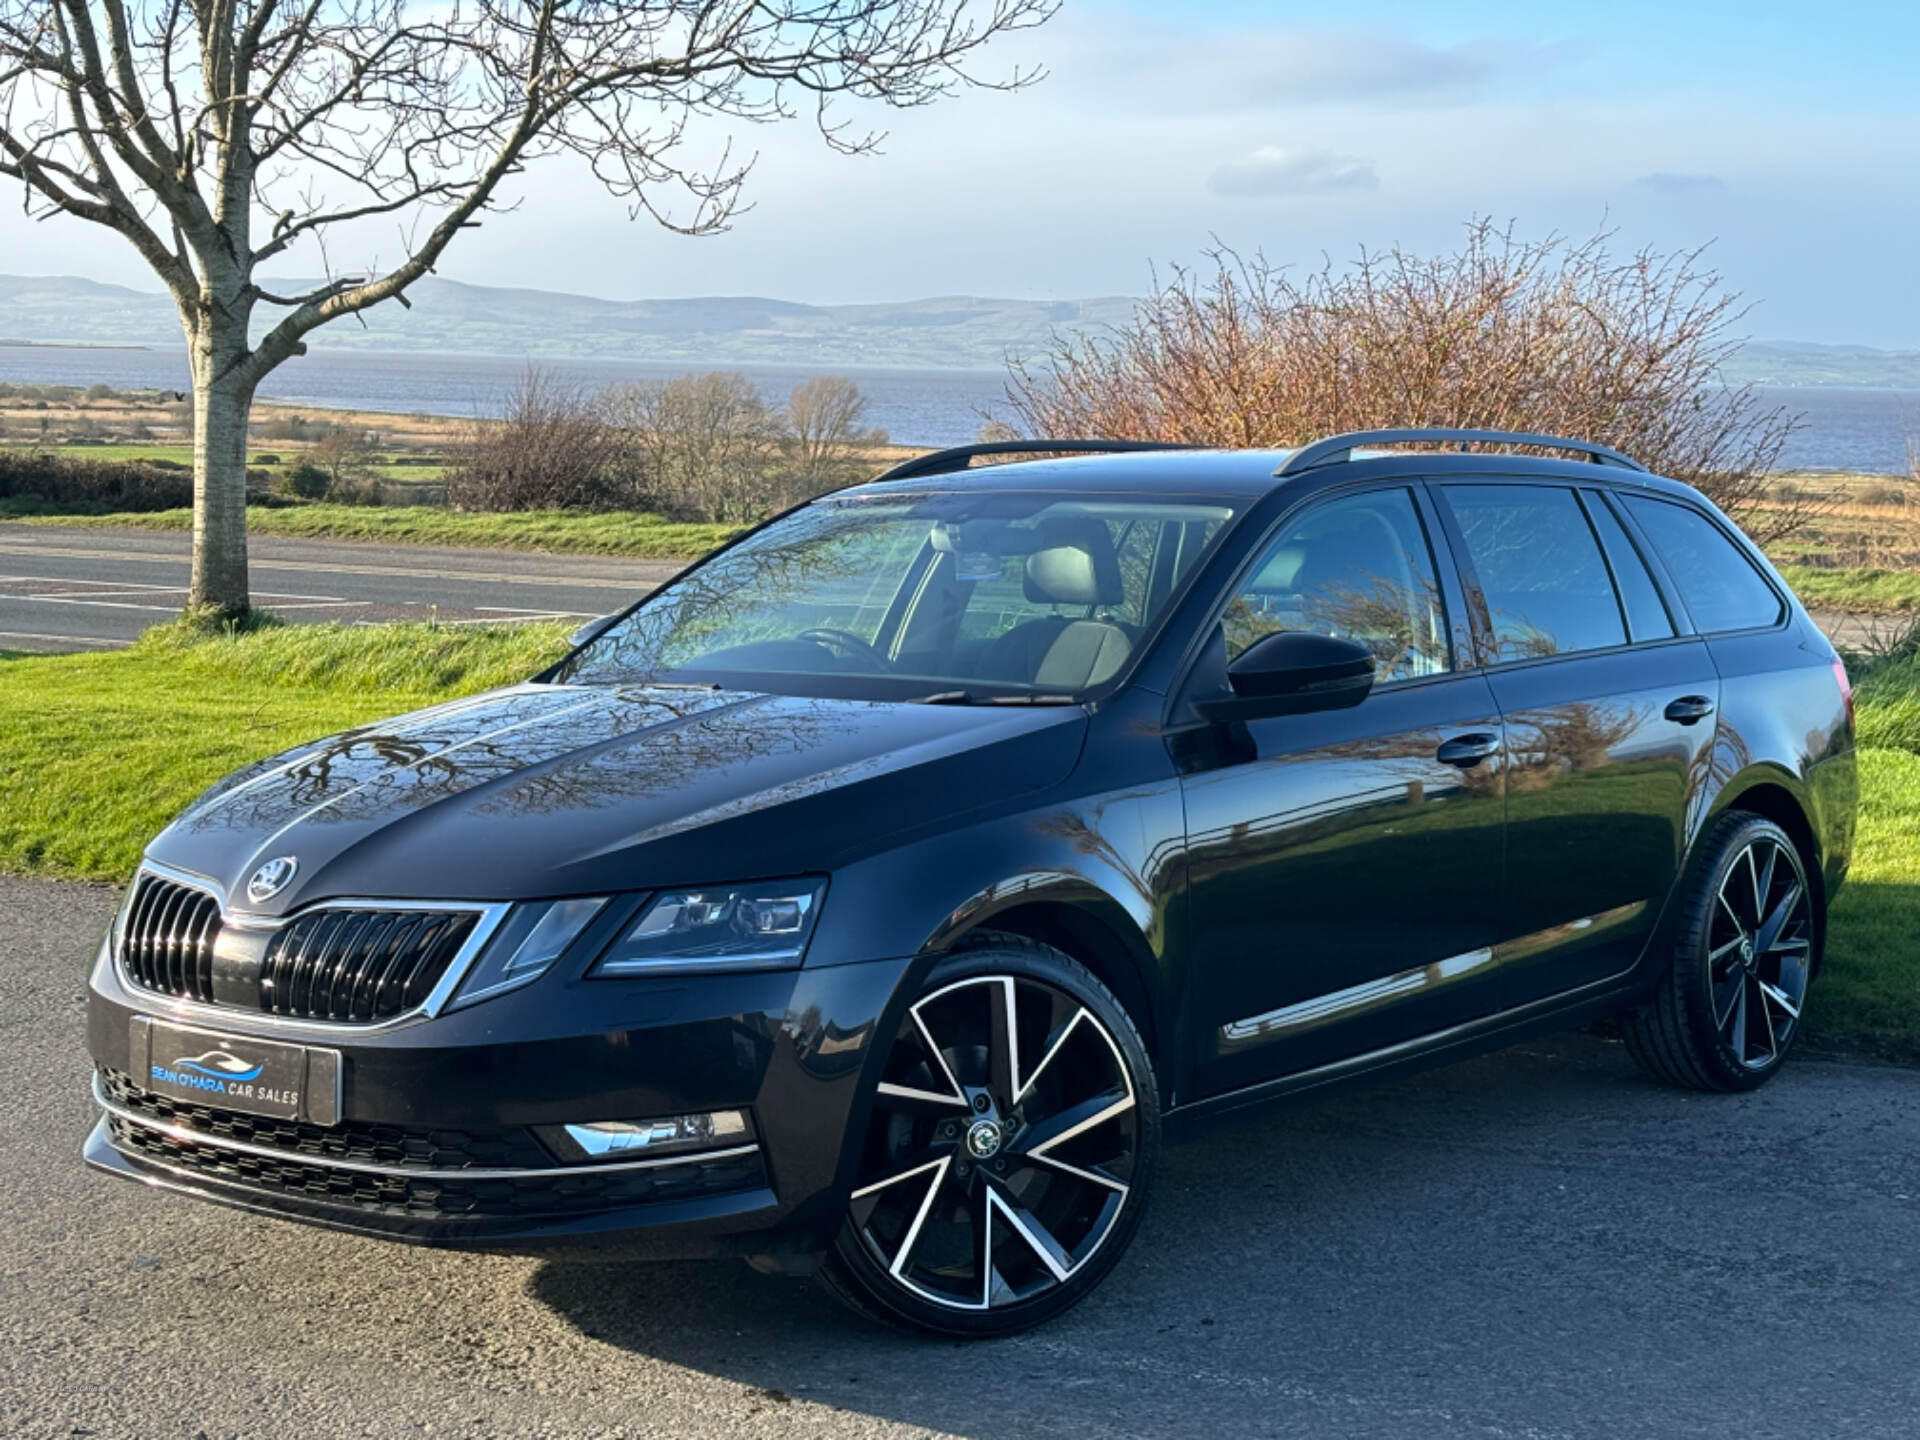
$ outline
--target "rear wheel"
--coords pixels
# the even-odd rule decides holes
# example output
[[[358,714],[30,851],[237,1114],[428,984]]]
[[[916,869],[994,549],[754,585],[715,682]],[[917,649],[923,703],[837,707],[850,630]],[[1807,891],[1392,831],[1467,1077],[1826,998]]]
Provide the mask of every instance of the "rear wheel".
[[[1158,1095],[1144,1047],[1124,1007],[1084,967],[1049,947],[1014,937],[999,937],[938,967],[893,1034],[866,1128],[847,1215],[820,1275],[828,1289],[859,1312],[888,1323],[954,1337],[1004,1336],[1039,1323],[1076,1304],[1106,1275],[1131,1239],[1144,1206],[1158,1147]]]
[[[1818,923],[1817,899],[1796,846],[1783,829],[1763,817],[1734,813],[1722,818],[1708,837],[1690,878],[1670,971],[1653,1000],[1628,1022],[1628,1048],[1646,1071],[1669,1083],[1702,1090],[1731,1091],[1755,1088],[1776,1073],[1797,1037],[1808,988]]]

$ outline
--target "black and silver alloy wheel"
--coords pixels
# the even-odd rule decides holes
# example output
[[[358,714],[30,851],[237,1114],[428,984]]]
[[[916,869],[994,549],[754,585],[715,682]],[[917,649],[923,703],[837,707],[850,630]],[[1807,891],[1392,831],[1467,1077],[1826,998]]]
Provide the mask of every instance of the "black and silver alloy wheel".
[[[1636,1060],[1659,1078],[1694,1089],[1746,1090],[1764,1082],[1780,1066],[1796,1036],[1811,977],[1820,918],[1815,894],[1794,841],[1771,820],[1736,812],[1723,817],[1702,844],[1681,919],[1670,973],[1652,1002],[1629,1021],[1628,1041]]]
[[[1766,1069],[1775,1063],[1791,1041],[1806,996],[1812,952],[1811,902],[1793,848],[1766,834],[1746,842],[1722,877],[1709,930],[1708,966],[1715,1024],[1733,1056],[1747,1068]]]
[[[1005,1334],[1042,1321],[1080,1299],[1116,1260],[1136,1225],[1158,1139],[1157,1094],[1135,1026],[1109,992],[1073,960],[1033,942],[1001,938],[938,969],[891,1038],[862,1142],[847,1217],[827,1269],[828,1284],[861,1309],[898,1323],[955,1335]]]

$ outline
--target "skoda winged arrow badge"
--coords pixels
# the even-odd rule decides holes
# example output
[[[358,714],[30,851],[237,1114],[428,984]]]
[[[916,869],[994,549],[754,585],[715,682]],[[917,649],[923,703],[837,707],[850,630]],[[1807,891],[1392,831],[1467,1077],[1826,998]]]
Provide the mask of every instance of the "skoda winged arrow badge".
[[[298,869],[297,858],[290,856],[283,856],[268,861],[260,866],[249,879],[246,889],[249,900],[258,903],[266,901],[286,888]]]

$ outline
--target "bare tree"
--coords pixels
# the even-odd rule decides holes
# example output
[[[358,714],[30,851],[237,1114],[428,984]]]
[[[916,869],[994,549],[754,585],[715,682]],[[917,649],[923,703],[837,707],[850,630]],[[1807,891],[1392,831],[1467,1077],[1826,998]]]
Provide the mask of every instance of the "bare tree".
[[[914,107],[976,79],[964,63],[989,38],[1045,21],[1055,0],[476,0],[448,5],[422,0],[0,0],[0,174],[21,183],[29,212],[84,218],[124,235],[163,282],[176,304],[191,359],[196,480],[191,605],[238,612],[248,604],[243,473],[248,415],[258,383],[322,325],[406,294],[460,232],[502,202],[504,184],[530,162],[567,152],[585,160],[609,191],[667,226],[692,234],[720,229],[737,210],[747,167],[724,153],[710,166],[685,159],[681,146],[695,120],[771,122],[810,108],[828,145],[859,152],[877,138],[849,133],[828,105],[838,95]],[[258,283],[259,268],[290,252],[326,255],[325,242],[371,220],[401,223],[405,257],[375,274],[333,274],[316,288],[278,295]],[[263,304],[284,311],[256,340],[253,313]]]
[[[1454,426],[1556,433],[1613,444],[1663,473],[1695,484],[1740,518],[1762,542],[1790,533],[1810,519],[1820,500],[1802,491],[1786,502],[1768,499],[1769,476],[1797,419],[1719,373],[1740,342],[1731,333],[1743,310],[1697,253],[1613,255],[1604,233],[1580,242],[1524,242],[1484,221],[1475,221],[1459,251],[1434,257],[1393,250],[1297,277],[1265,261],[1218,250],[1206,272],[1177,271],[1114,334],[1058,339],[1042,366],[1013,370],[1007,398],[1030,435],[1175,440],[1218,446],[1295,446],[1322,435],[1383,426]]]
[[[845,458],[849,446],[862,436],[861,425],[867,402],[852,379],[838,376],[815,376],[794,387],[788,396],[787,415],[794,461],[802,476],[818,476]]]
[[[781,417],[769,408],[750,381],[739,372],[713,372],[627,386],[608,394],[610,415],[634,448],[644,496],[649,503],[668,512],[718,522],[755,521],[788,499],[792,484],[782,473],[781,452],[787,434]]]

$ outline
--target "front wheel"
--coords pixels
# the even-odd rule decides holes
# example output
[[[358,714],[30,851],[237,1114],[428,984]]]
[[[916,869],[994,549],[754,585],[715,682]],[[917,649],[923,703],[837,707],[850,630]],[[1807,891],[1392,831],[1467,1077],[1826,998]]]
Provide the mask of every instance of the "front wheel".
[[[1133,1236],[1146,1200],[1159,1144],[1159,1103],[1153,1071],[1133,1021],[1111,993],[1085,968],[1052,948],[1016,937],[996,936],[937,967],[891,1037],[863,1137],[847,1214],[820,1274],[825,1287],[856,1311],[895,1325],[957,1338],[1005,1335],[1029,1328],[1076,1304],[1105,1277]]]
[[[1777,824],[1756,815],[1734,813],[1722,817],[1704,842],[1688,881],[1670,970],[1653,999],[1628,1021],[1627,1038],[1632,1056],[1654,1077],[1682,1087],[1722,1092],[1754,1089],[1776,1073],[1797,1037],[1810,979],[1819,916],[1816,897],[1795,843]]]

